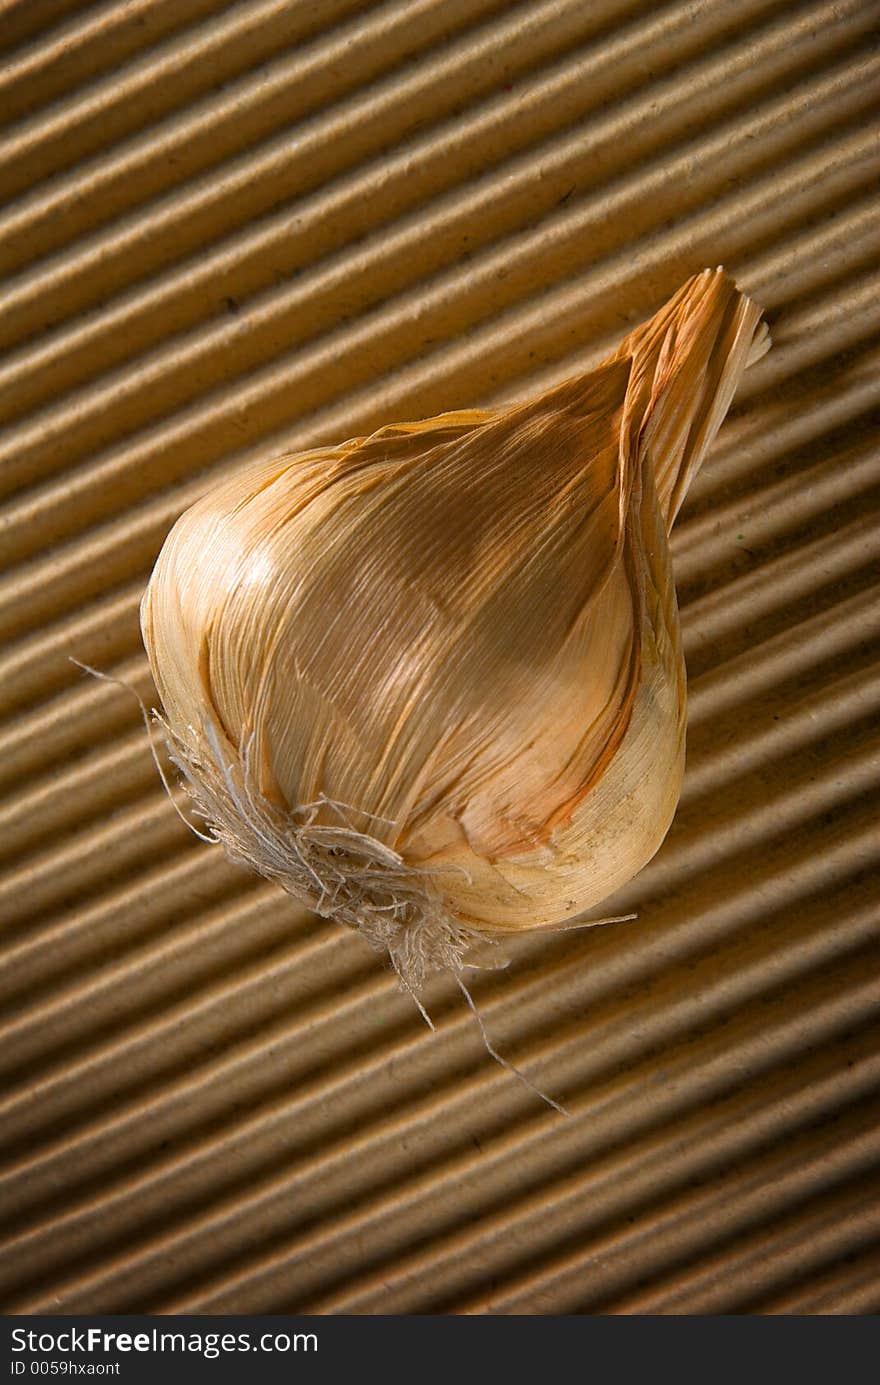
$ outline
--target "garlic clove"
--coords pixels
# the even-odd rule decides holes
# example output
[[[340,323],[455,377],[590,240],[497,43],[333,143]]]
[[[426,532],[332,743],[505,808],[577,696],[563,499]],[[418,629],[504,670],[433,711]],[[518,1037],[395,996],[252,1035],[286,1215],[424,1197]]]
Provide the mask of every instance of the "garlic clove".
[[[142,626],[171,744],[199,807],[230,854],[281,882],[297,898],[355,927],[388,952],[408,985],[439,965],[459,970],[467,941],[480,934],[558,925],[599,903],[643,866],[660,846],[676,809],[684,764],[686,685],[667,532],[722,420],[744,369],[767,345],[758,310],[721,269],[694,277],[602,365],[510,410],[460,411],[249,467],[208,493],[178,521],[163,547],[142,604]]]

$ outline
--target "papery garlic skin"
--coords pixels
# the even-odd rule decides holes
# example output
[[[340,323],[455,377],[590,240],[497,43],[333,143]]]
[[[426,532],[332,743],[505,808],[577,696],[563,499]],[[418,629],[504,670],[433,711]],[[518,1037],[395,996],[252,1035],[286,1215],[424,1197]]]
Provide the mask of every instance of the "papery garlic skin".
[[[758,310],[720,270],[690,282],[606,364],[514,409],[455,413],[247,468],[208,493],[177,521],[161,552],[142,603],[142,630],[173,746],[198,802],[226,848],[320,911],[336,915],[388,950],[405,981],[417,985],[434,966],[458,967],[471,935],[565,923],[602,901],[654,856],[675,813],[684,766],[687,687],[666,533],[748,363],[766,347]]]

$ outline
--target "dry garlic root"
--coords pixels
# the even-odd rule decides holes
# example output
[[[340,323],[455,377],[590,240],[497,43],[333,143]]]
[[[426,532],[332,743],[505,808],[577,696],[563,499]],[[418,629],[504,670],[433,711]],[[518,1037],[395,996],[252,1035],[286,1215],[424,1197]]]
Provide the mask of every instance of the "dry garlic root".
[[[176,522],[159,556],[141,607],[142,635],[164,707],[164,730],[212,840],[313,908],[356,928],[389,956],[411,990],[438,967],[460,974],[469,949],[478,937],[569,922],[626,882],[656,853],[676,810],[684,763],[686,683],[667,533],[747,367],[770,343],[758,309],[719,268],[693,278],[604,364],[516,408],[457,412],[249,467],[207,494]]]

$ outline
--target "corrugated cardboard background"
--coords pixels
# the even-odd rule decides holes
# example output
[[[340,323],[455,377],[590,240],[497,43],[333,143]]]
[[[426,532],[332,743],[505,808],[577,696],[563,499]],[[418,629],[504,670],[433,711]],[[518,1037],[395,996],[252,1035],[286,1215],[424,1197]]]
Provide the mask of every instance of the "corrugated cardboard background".
[[[0,349],[0,702],[0,840],[3,1301],[10,1312],[237,1311],[524,1313],[862,1312],[880,1308],[880,948],[877,673],[880,458],[871,416],[878,395],[878,6],[863,0],[686,0],[654,5],[624,0],[396,0],[367,6],[351,0],[0,0]],[[433,1035],[360,939],[313,917],[188,836],[160,790],[133,698],[76,670],[71,654],[150,693],[135,612],[150,565],[174,516],[223,468],[289,444],[348,435],[387,421],[527,394],[591,360],[695,271],[723,262],[767,308],[775,349],[749,376],[674,533],[691,693],[688,773],[678,818],[660,855],[612,904],[640,911],[637,924],[519,941],[509,970],[473,986],[495,1044],[577,1114],[563,1120],[489,1059],[458,993],[443,981],[430,986]]]

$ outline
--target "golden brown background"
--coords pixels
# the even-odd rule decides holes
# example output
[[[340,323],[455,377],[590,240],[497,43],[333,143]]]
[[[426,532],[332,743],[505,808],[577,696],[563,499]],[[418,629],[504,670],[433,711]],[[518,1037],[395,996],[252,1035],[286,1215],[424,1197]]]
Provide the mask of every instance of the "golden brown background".
[[[878,376],[878,5],[864,0],[676,0],[658,5],[621,0],[321,0],[0,0],[0,408],[1,834],[2,1301],[9,1312],[34,1312],[853,1313],[880,1309],[880,937],[878,791],[880,456],[872,419]],[[689,768],[679,815],[659,857],[612,905],[640,911],[637,924],[519,941],[507,973],[478,976],[473,989],[495,1044],[577,1114],[562,1119],[489,1059],[458,991],[441,980],[429,988],[435,1035],[360,939],[313,917],[187,835],[160,789],[133,698],[78,672],[70,654],[150,692],[137,626],[138,597],[167,527],[210,478],[247,457],[453,407],[527,395],[589,362],[693,272],[723,262],[766,307],[776,345],[748,379],[674,533],[691,693]]]

